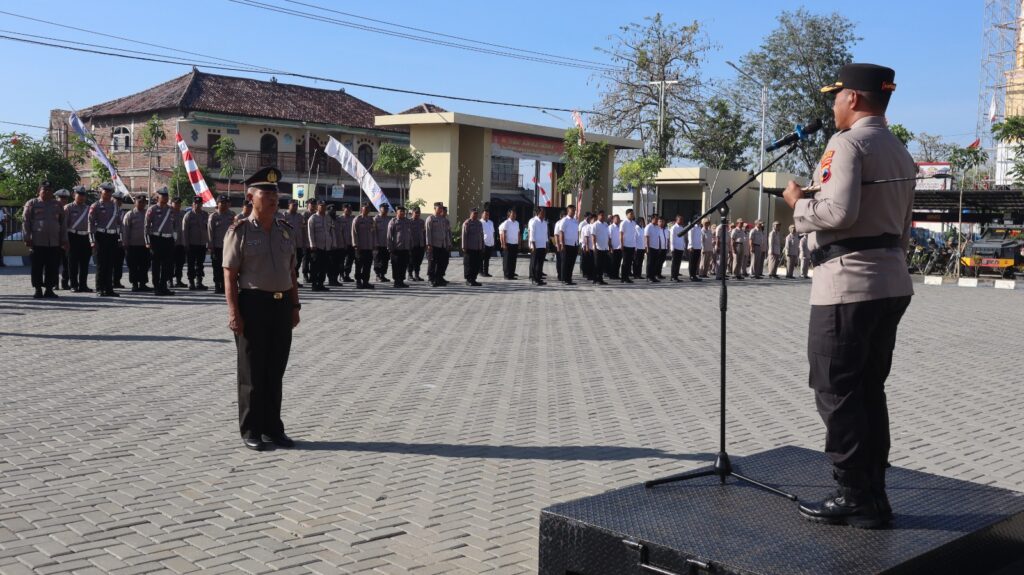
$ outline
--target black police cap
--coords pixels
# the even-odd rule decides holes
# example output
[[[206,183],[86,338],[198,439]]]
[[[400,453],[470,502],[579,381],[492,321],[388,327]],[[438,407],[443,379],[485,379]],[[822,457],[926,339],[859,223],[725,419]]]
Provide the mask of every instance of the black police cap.
[[[277,191],[279,182],[281,178],[281,172],[275,167],[266,167],[256,172],[243,183],[249,188],[255,188],[264,190]]]
[[[833,93],[845,89],[856,90],[866,92],[889,93],[893,92],[897,86],[894,82],[895,72],[892,68],[866,63],[852,63],[843,66],[840,71],[838,80],[832,84],[821,88],[821,93]]]
[[[192,199],[192,203],[195,204],[200,204],[204,201],[203,200],[201,196],[194,196]]]
[[[166,186],[159,188],[156,193],[161,196],[169,196],[169,192],[168,188]]]
[[[218,203],[222,203],[227,202],[225,203],[230,203],[230,197],[227,195],[220,195],[218,198]]]
[[[107,191],[112,193],[116,190],[112,183],[108,182],[104,183],[100,185],[100,190],[105,191]]]

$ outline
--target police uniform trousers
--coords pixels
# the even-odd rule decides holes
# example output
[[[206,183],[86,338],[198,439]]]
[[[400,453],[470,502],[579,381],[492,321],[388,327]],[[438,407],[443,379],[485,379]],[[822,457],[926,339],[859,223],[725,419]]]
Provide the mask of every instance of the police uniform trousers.
[[[69,267],[68,274],[71,285],[78,289],[83,289],[87,287],[87,281],[89,262],[92,252],[89,236],[69,232],[68,236],[69,250],[67,256]]]
[[[592,272],[592,281],[596,283],[603,281],[605,273],[607,274],[610,264],[610,254],[608,250],[602,250],[596,249],[592,251],[594,264]]]
[[[515,279],[518,256],[518,244],[508,244],[503,254],[503,271],[505,279]]]
[[[764,261],[764,252],[761,244],[754,244],[753,248],[751,269],[752,267],[752,275],[756,277],[760,277],[763,275]]]
[[[487,246],[485,245],[482,253],[481,268],[482,273],[488,276],[490,275],[490,267],[489,269],[490,260],[493,254],[494,246]]]
[[[663,269],[665,262],[669,261],[669,253],[667,249],[660,249],[659,252],[657,265],[656,270],[657,276],[660,278],[664,278],[663,273]]]
[[[113,277],[115,286],[120,285],[124,274],[125,261],[126,257],[126,251],[121,242],[118,242],[114,256],[113,267]]]
[[[301,264],[302,271],[302,275],[303,279],[307,282],[311,282],[311,274],[310,270],[311,266],[311,250],[307,249],[304,254],[304,258]]]
[[[559,277],[562,281],[567,282],[572,281],[575,266],[579,248],[579,245],[563,245],[562,263],[562,267],[560,271]]]
[[[304,262],[304,258],[306,250],[301,247],[296,246],[296,266],[295,271],[298,278],[302,278],[301,271]]]
[[[389,251],[386,247],[379,247],[375,250],[373,267],[375,274],[378,278],[383,278],[387,275],[390,256]]]
[[[646,256],[646,252],[644,248],[640,247],[634,250],[634,258],[632,264],[633,277],[639,279],[643,277],[643,269],[644,259]]]
[[[475,282],[477,279],[480,272],[482,259],[483,255],[481,250],[465,250],[463,259],[464,269],[464,277],[467,282]]]
[[[69,253],[62,248],[60,258],[58,261],[59,269],[59,274],[61,279],[62,287],[75,287],[71,281],[69,270]]]
[[[187,247],[183,245],[175,244],[173,250],[174,277],[177,282],[181,282],[187,261]]]
[[[310,281],[314,287],[321,287],[325,284],[327,277],[330,254],[329,250],[319,249],[311,249],[308,255],[310,262]]]
[[[660,267],[659,262],[661,250],[654,249],[650,249],[647,255],[647,262],[646,273],[647,279],[656,279],[660,274]]]
[[[564,263],[564,246],[562,251],[556,249],[555,254],[556,272],[556,276],[559,281],[565,281],[563,275]]]
[[[623,252],[622,249],[613,249],[610,253],[610,263],[607,271],[609,279],[619,279],[620,277],[619,272],[623,256]]]
[[[699,274],[699,270],[702,254],[702,249],[690,249],[688,252],[688,270],[691,281],[697,279]]]
[[[114,282],[114,264],[116,260],[118,238],[117,234],[110,234],[99,232],[95,232],[96,250],[96,276],[95,278],[96,290],[100,292],[108,292],[113,290]]]
[[[790,255],[786,257],[787,262],[786,265],[786,278],[794,278],[795,271],[799,265],[799,257]]]
[[[769,255],[769,276],[777,276],[780,265],[781,259],[781,254],[773,254],[775,253]]]
[[[715,254],[713,249],[705,249],[700,252],[700,277],[708,277],[714,267],[714,262],[716,261]]]
[[[530,278],[535,282],[539,282],[543,281],[543,266],[546,255],[546,248],[539,248],[532,251],[530,265]]]
[[[425,248],[422,246],[414,246],[410,251],[410,264],[408,270],[408,275],[410,279],[414,277],[419,279],[420,275],[420,271],[425,253]]]
[[[373,262],[374,250],[370,249],[360,249],[356,251],[356,257],[355,278],[357,282],[361,282],[364,284],[369,284],[370,270]]]
[[[285,432],[281,417],[282,383],[289,357],[292,338],[292,326],[293,304],[291,298],[286,292],[281,299],[274,299],[273,293],[254,290],[240,290],[238,300],[239,310],[243,323],[242,333],[235,335],[237,354],[237,379],[240,434],[244,437],[259,434],[277,435]]]
[[[634,276],[633,271],[633,263],[635,259],[636,248],[622,246],[621,267],[619,272],[620,278],[624,280],[632,278]]]
[[[58,246],[34,246],[31,250],[31,277],[32,287],[37,288],[47,288],[52,289],[57,286],[59,274],[58,270],[63,254],[63,249]]]
[[[448,265],[450,257],[450,253],[448,249],[441,247],[432,247],[430,251],[428,262],[428,277],[431,282],[437,283],[445,280],[445,275]]]
[[[742,278],[745,274],[744,264],[745,260],[746,248],[741,242],[735,242],[735,254],[733,258],[733,274],[735,277]]]
[[[673,250],[671,258],[671,268],[670,277],[673,279],[678,279],[682,261],[683,261],[684,252],[680,250]]]
[[[153,283],[155,288],[167,288],[172,277],[174,260],[173,247],[174,249],[174,239],[150,234],[149,239],[152,251],[152,271]]]
[[[801,276],[805,278],[808,277],[808,273],[812,266],[811,267],[810,257],[801,257]]]
[[[338,279],[340,275],[344,256],[344,248],[335,248],[328,251],[328,267],[327,276],[330,284],[333,285],[338,284]]]
[[[223,249],[223,247],[213,247],[211,250],[211,271],[213,278],[216,291],[224,291]]]
[[[343,254],[342,258],[341,271],[342,277],[348,281],[351,281],[350,278],[356,257],[356,251],[354,246],[349,246],[342,248]]]
[[[127,247],[127,257],[129,273],[129,281],[134,285],[142,285],[148,282],[150,262],[150,251],[144,246],[135,246],[131,245]]]
[[[207,251],[205,245],[199,244],[190,244],[187,248],[187,276],[190,282],[198,281],[200,284],[204,276],[204,266]]]
[[[410,250],[395,250],[390,253],[393,276],[393,282],[396,286],[404,283],[410,259]]]
[[[809,385],[815,392],[817,409],[826,427],[825,451],[833,463],[839,483],[846,487],[867,488],[874,477],[884,477],[890,446],[889,421],[884,385],[890,371],[898,325],[911,300],[911,295],[861,302],[832,305],[816,305],[811,308],[808,337]]]

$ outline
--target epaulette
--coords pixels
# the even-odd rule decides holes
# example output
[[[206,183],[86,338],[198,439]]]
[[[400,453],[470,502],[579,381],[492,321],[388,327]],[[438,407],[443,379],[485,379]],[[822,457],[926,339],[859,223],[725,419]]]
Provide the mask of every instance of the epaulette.
[[[287,220],[283,218],[280,218],[277,220],[279,224],[283,224],[285,226],[290,229],[293,229],[293,227]]]
[[[239,227],[242,223],[246,221],[247,220],[235,220],[229,227],[229,231],[233,231]]]

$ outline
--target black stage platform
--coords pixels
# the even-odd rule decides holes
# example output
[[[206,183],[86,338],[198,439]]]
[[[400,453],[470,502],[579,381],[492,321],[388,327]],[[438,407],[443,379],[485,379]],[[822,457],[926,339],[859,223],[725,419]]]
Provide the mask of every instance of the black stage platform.
[[[645,489],[642,484],[552,506],[541,513],[539,570],[541,575],[695,574],[700,573],[756,575],[833,574],[971,574],[1007,573],[1007,565],[1024,558],[1024,494],[906,469],[892,468],[888,474],[888,492],[896,514],[892,529],[870,531],[811,523],[799,517],[796,503],[733,480],[723,487],[716,476]],[[798,495],[803,500],[818,501],[834,491],[829,462],[821,452],[787,446],[733,461],[740,472]]]

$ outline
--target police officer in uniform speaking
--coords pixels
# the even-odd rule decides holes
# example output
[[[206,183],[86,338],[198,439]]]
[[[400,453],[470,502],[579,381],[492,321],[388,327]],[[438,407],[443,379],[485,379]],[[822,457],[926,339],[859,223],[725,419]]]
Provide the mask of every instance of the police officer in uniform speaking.
[[[808,198],[797,183],[790,181],[783,195],[793,210],[797,232],[809,233],[815,272],[812,285],[808,340],[809,384],[815,391],[817,408],[827,428],[825,449],[832,462],[839,487],[837,493],[820,503],[800,505],[800,514],[813,521],[867,528],[879,528],[892,520],[892,510],[885,492],[885,474],[890,446],[889,423],[884,384],[890,370],[898,325],[914,294],[905,259],[912,219],[914,181],[862,186],[863,181],[913,177],[917,168],[905,147],[889,130],[883,117],[895,86],[893,69],[869,64],[849,64],[842,68],[837,82],[821,90],[835,95],[833,110],[838,132],[830,139],[813,180],[822,190]]]
[[[229,327],[235,334],[237,353],[237,376],[240,431],[246,448],[262,452],[271,443],[280,447],[292,447],[295,443],[285,433],[281,417],[282,382],[289,356],[293,330],[300,322],[296,267],[296,239],[300,236],[285,220],[277,218],[279,169],[269,167],[256,172],[246,181],[248,198],[253,202],[253,213],[231,225],[224,238],[223,271],[228,309]]]

